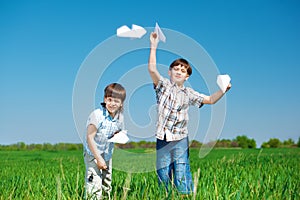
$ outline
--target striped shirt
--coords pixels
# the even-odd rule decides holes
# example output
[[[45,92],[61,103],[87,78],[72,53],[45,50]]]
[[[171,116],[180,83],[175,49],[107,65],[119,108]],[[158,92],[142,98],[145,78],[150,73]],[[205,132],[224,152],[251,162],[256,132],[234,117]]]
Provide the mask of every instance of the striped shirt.
[[[96,144],[98,152],[103,155],[103,159],[107,161],[112,157],[112,155],[114,147],[114,143],[110,142],[108,142],[108,137],[112,136],[115,132],[124,128],[123,116],[122,113],[119,113],[113,118],[110,116],[108,111],[107,111],[104,106],[103,108],[94,110],[89,116],[86,126],[87,127],[91,124],[95,125],[96,129],[97,127],[97,132],[95,136],[94,140]],[[85,141],[84,146],[84,147],[86,151],[89,155],[93,156],[93,154],[90,150],[88,146],[87,141]]]
[[[188,109],[190,105],[194,105],[200,108],[203,104],[202,103],[204,95],[199,93],[188,87],[184,87],[180,88],[174,83],[170,82],[170,80],[165,78],[161,76],[159,82],[155,88],[157,104],[158,117],[156,125],[156,137],[161,140],[164,140],[164,136],[166,136],[166,141],[175,141],[180,140],[187,137],[188,133],[187,124],[189,119],[188,116]]]

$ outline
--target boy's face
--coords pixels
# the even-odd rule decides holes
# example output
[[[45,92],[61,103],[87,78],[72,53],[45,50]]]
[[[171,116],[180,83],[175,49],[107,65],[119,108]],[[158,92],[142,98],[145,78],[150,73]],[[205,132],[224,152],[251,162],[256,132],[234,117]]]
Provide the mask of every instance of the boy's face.
[[[122,106],[122,102],[121,99],[112,97],[107,97],[103,99],[105,100],[104,101],[106,104],[106,108],[110,114],[110,115],[114,117],[117,111],[119,111]]]
[[[189,75],[187,74],[187,70],[185,66],[180,65],[176,65],[178,66],[175,66],[168,72],[170,77],[171,81],[175,82],[177,85],[182,86],[185,80],[186,81],[188,79]]]

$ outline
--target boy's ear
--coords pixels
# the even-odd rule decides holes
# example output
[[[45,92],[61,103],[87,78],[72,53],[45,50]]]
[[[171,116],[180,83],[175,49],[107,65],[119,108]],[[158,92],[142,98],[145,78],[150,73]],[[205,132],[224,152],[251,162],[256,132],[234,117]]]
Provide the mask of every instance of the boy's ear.
[[[187,81],[189,77],[190,76],[186,76],[185,81]]]
[[[168,75],[171,76],[171,70],[168,70]]]

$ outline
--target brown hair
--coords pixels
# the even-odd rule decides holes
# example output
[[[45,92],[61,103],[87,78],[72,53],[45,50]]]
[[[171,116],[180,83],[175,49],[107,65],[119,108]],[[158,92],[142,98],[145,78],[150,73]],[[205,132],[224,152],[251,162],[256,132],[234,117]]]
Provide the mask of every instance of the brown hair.
[[[104,90],[104,96],[105,98],[110,97],[117,98],[121,99],[121,100],[123,103],[126,97],[126,91],[122,85],[117,83],[112,83],[108,85]]]
[[[172,62],[169,68],[170,71],[174,66],[176,66],[181,65],[185,67],[187,70],[187,74],[190,76],[192,73],[192,69],[188,61],[182,58],[180,58]]]

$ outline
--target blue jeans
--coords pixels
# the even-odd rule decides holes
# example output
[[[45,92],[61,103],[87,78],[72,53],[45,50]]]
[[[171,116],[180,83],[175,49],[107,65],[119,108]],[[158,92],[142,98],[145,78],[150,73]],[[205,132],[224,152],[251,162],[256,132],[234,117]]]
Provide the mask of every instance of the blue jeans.
[[[157,139],[156,148],[156,164],[158,177],[160,186],[162,183],[168,191],[169,184],[173,182],[180,193],[184,194],[188,194],[192,193],[194,188],[191,174],[190,170],[189,157],[189,153],[188,138],[186,137],[181,140],[177,141],[166,142],[165,140],[161,140]]]

